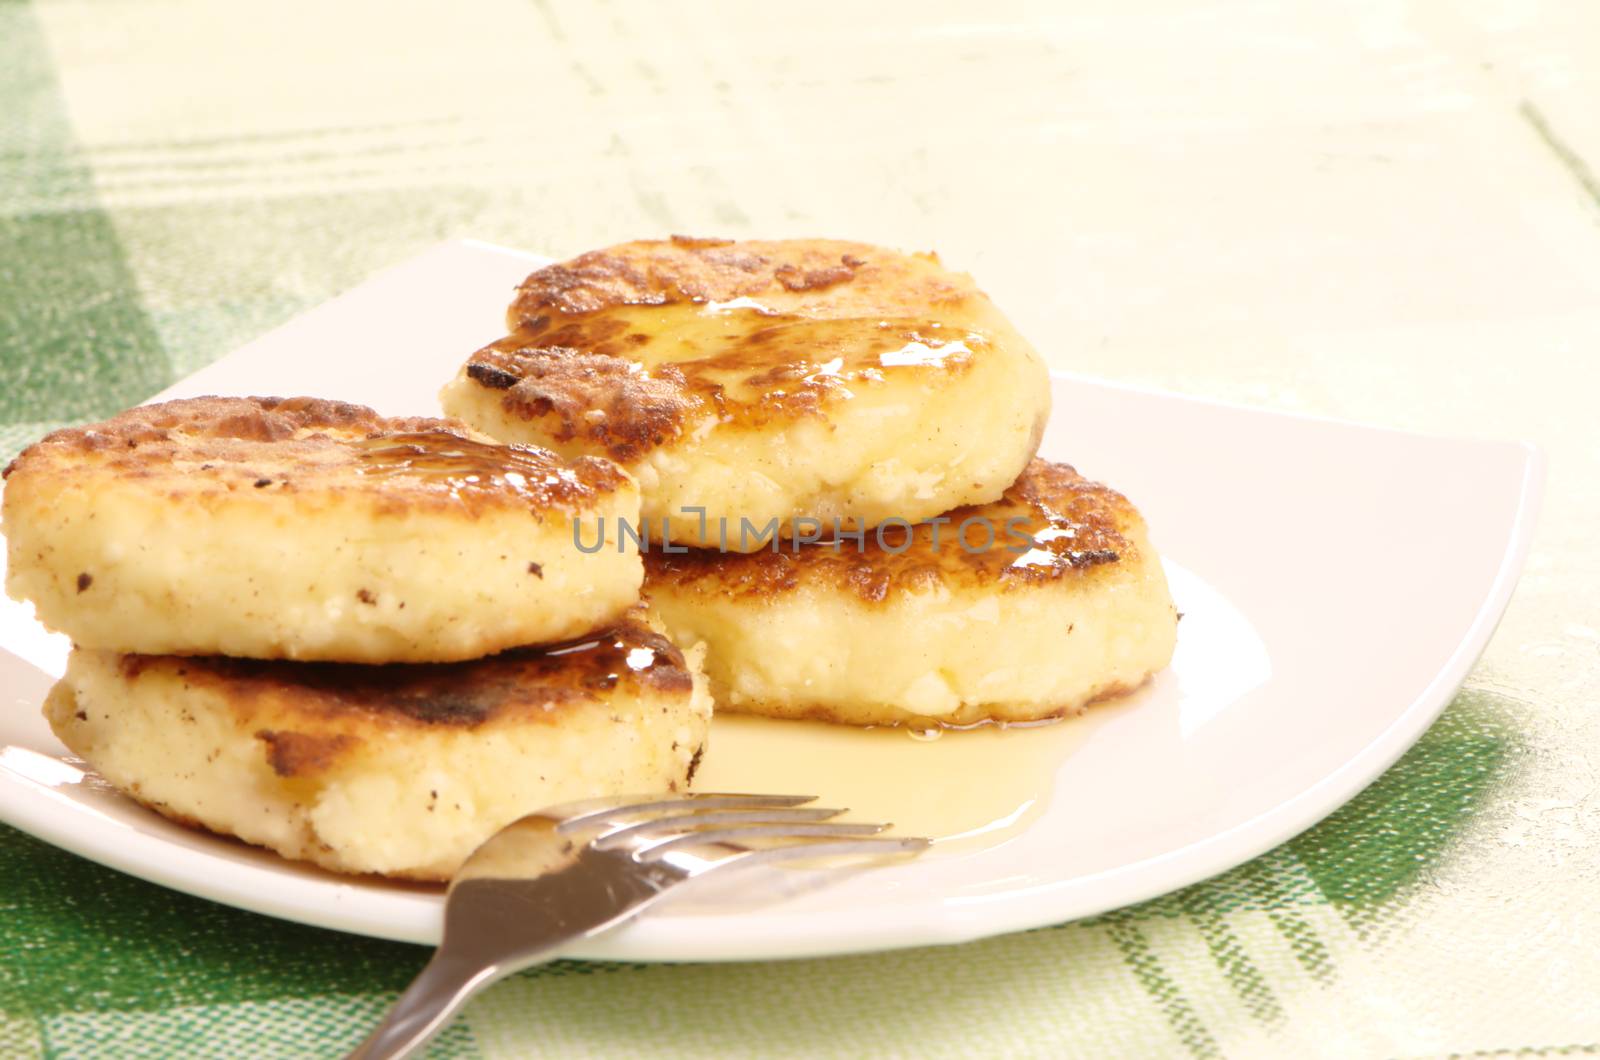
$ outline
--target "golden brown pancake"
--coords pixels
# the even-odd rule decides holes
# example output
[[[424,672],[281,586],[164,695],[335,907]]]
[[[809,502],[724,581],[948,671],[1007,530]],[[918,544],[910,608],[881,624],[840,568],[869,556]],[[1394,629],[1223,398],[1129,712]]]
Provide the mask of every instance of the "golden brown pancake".
[[[958,509],[917,527],[885,526],[866,534],[861,547],[845,537],[745,554],[700,549],[646,554],[646,591],[671,636],[681,645],[706,644],[706,668],[719,709],[789,718],[816,718],[853,724],[965,725],[987,720],[1028,721],[1074,713],[1090,702],[1135,688],[1169,662],[1175,645],[1176,615],[1161,566],[1138,511],[1115,490],[1083,478],[1072,467],[1035,460],[998,502]]]
[[[636,555],[615,548],[587,554],[574,546],[574,522],[637,517],[637,487],[625,473],[603,458],[566,459],[543,449],[504,446],[454,421],[422,418],[388,419],[362,406],[307,398],[210,398],[176,401],[134,409],[103,423],[55,432],[22,453],[6,471],[3,520],[8,546],[8,593],[34,602],[41,620],[87,649],[365,662],[460,660],[530,643],[558,641],[615,620],[633,603],[642,576]]]
[[[669,518],[672,540],[705,546],[719,540],[718,526],[775,521],[783,534],[797,515],[868,527],[891,517],[920,520],[960,505],[996,500],[1032,456],[1049,409],[1048,379],[1042,360],[968,276],[945,269],[932,254],[909,255],[864,244],[825,240],[739,241],[678,239],[623,244],[536,271],[523,283],[507,317],[512,334],[472,355],[440,396],[446,411],[501,439],[544,445],[566,454],[606,455],[636,474],[643,490],[643,514],[652,527]]]
[[[711,707],[696,665],[647,625],[638,609],[613,628],[555,648],[517,650],[472,662],[383,666],[136,655],[76,649],[45,707],[55,734],[119,789],[168,816],[339,871],[446,880],[477,844],[517,817],[552,804],[600,795],[684,790],[704,743]]]

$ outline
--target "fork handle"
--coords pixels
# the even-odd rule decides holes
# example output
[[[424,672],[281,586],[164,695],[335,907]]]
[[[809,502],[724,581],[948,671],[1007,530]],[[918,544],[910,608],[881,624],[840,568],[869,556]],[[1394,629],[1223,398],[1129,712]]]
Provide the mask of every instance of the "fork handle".
[[[381,1024],[347,1056],[347,1060],[396,1060],[413,1055],[428,1043],[464,1005],[475,992],[506,973],[498,966],[453,959],[442,950],[437,952],[397,1001]]]

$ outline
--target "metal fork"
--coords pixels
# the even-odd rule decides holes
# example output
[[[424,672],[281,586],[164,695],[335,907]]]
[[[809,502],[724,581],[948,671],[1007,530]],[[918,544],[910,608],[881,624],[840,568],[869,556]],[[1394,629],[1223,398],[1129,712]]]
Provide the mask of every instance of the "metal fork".
[[[426,1044],[477,990],[511,973],[555,958],[562,947],[627,922],[679,885],[734,866],[794,859],[914,854],[928,847],[928,839],[878,836],[889,825],[831,822],[845,810],[804,806],[815,796],[700,794],[669,798],[654,796],[589,800],[546,809],[513,822],[478,847],[453,879],[447,895],[443,936],[438,950],[376,1030],[350,1054],[350,1060],[383,1060],[408,1056]]]

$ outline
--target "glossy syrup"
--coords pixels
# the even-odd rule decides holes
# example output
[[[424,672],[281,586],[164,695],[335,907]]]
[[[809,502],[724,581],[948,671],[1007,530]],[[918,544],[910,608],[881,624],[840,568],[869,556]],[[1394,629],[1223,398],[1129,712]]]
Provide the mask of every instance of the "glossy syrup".
[[[713,721],[709,746],[694,782],[694,790],[816,794],[820,805],[850,808],[844,819],[893,823],[895,833],[932,837],[940,850],[966,853],[998,846],[1019,835],[1046,809],[1057,774],[1092,731],[1105,704],[1078,718],[1028,725],[987,725],[966,729],[935,729],[922,734],[906,728],[871,728],[720,714]]]
[[[956,371],[988,350],[990,341],[962,307],[951,307],[947,317],[861,316],[820,317],[774,310],[750,297],[721,302],[674,302],[663,305],[624,305],[585,313],[544,315],[491,347],[504,351],[558,347],[624,358],[653,373],[671,367],[690,392],[713,398],[734,419],[756,408],[809,393],[812,400],[829,395],[846,396],[849,384],[883,380],[889,373]]]
[[[466,483],[486,483],[504,479],[510,472],[517,480],[528,474],[537,474],[540,478],[553,470],[550,462],[527,450],[482,442],[443,431],[421,431],[384,434],[352,441],[350,445],[358,453],[360,473],[371,475],[403,474],[425,477],[439,477]]]
[[[587,465],[582,473],[545,450],[488,443],[444,431],[421,431],[384,434],[349,442],[356,456],[356,470],[360,475],[384,478],[399,477],[446,488],[458,497],[468,494],[515,493],[537,504],[576,500],[596,490],[613,487],[621,478],[620,473],[600,465]]]

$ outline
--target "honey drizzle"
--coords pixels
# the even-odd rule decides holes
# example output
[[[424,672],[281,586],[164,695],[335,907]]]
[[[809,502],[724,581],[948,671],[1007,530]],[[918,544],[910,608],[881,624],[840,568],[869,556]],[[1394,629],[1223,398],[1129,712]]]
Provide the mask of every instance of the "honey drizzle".
[[[713,721],[709,745],[693,784],[694,790],[807,794],[818,795],[818,805],[849,808],[844,820],[892,822],[896,834],[928,836],[940,852],[968,853],[996,847],[1020,835],[1047,807],[1056,774],[1114,705],[1102,705],[1080,717],[1039,724],[933,730],[934,739],[918,739],[910,729],[881,727],[868,729],[823,723],[720,714]]]

